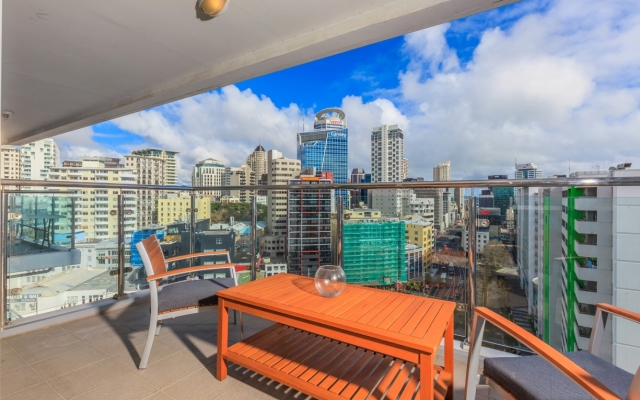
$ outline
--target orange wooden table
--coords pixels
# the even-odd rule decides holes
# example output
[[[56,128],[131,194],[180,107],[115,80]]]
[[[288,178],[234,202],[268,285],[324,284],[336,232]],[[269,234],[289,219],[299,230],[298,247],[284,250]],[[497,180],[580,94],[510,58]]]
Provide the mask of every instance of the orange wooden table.
[[[315,289],[313,279],[296,275],[280,274],[218,292],[218,333],[217,378],[222,381],[227,375],[227,360],[240,365],[314,397],[324,399],[390,398],[425,399],[453,397],[453,319],[455,303],[352,285],[348,285],[340,297],[324,298]],[[231,346],[228,346],[228,307],[279,323]],[[444,368],[434,364],[437,350],[445,338]]]

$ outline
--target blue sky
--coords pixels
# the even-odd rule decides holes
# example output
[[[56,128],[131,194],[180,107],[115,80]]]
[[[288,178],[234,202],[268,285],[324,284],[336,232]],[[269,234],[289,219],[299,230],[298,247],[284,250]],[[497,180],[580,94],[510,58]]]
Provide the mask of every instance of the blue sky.
[[[229,166],[240,166],[259,140],[267,149],[276,148],[291,157],[295,157],[295,134],[304,119],[308,122],[321,108],[340,106],[347,112],[350,136],[350,168],[361,167],[370,170],[368,139],[372,126],[397,123],[405,130],[405,153],[409,159],[410,175],[431,178],[431,168],[442,161],[452,161],[452,179],[478,179],[490,174],[513,174],[513,161],[536,163],[546,174],[567,173],[570,158],[573,170],[605,169],[620,162],[638,162],[640,143],[640,2],[629,0],[526,0],[512,5],[277,72],[92,127],[87,140],[77,141],[78,132],[57,137],[66,158],[97,154],[126,154],[133,149],[151,146],[180,151],[180,179],[189,184],[190,169],[196,161],[213,156]]]

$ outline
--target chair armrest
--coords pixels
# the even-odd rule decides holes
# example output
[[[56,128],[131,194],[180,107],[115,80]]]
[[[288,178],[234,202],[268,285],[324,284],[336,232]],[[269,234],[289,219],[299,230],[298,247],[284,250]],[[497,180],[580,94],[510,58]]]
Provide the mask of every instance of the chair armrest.
[[[636,313],[619,307],[608,304],[602,303],[596,303],[596,307],[608,313],[610,313],[620,317],[625,318],[634,322],[640,323],[640,313]]]
[[[150,276],[149,275],[146,279],[148,282],[165,278],[178,275],[195,272],[217,269],[224,269],[235,268],[235,264],[227,263],[229,264],[220,264],[199,266],[186,268],[177,269]]]
[[[229,255],[229,251],[215,251],[213,252],[205,252],[189,254],[177,256],[165,259],[165,263],[177,261],[187,259],[199,257],[211,256],[216,255]]]
[[[494,312],[484,307],[475,307],[476,318],[481,317],[524,344],[564,374],[575,383],[592,396],[598,399],[620,399],[617,395],[583,369],[574,363],[561,353],[538,338],[517,325]]]

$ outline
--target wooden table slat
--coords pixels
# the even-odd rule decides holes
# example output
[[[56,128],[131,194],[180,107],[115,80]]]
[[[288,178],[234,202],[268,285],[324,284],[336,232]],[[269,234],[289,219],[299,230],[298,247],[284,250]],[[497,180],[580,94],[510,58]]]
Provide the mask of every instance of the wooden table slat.
[[[357,348],[351,353],[348,356],[340,365],[331,371],[329,371],[328,377],[325,377],[319,385],[319,387],[329,390],[338,380],[342,379],[344,375],[353,364],[359,361],[359,359],[365,354],[365,349],[361,348]]]
[[[376,309],[383,304],[385,304],[386,300],[389,299],[392,293],[390,292],[385,292],[377,294],[376,298],[369,303],[368,302],[368,307],[364,307],[350,315],[351,316],[346,317],[347,321],[356,322],[372,309]]]
[[[325,338],[321,336],[317,336],[309,345],[305,350],[298,353],[289,360],[283,360],[273,366],[274,368],[284,372],[289,373],[300,365],[309,365],[309,361],[319,354],[324,354],[325,350],[331,343],[331,339]]]
[[[390,311],[376,316],[366,325],[373,327],[380,327],[384,330],[405,310],[407,306],[416,300],[416,299],[411,296],[407,296],[405,297],[399,297],[400,302],[395,305],[392,310],[388,310]]]
[[[428,303],[426,304],[422,301],[415,301],[400,315],[399,315],[397,319],[390,325],[388,329],[393,332],[400,332],[411,318],[413,316],[421,309],[428,308]]]
[[[326,313],[326,315],[331,316],[342,318],[348,318],[344,315],[346,314],[350,315],[349,310],[357,311],[367,304],[370,300],[372,293],[365,293],[363,296],[357,297],[352,301],[347,303],[345,302],[341,307],[333,309],[332,311]]]
[[[434,320],[434,319],[439,313],[442,307],[442,304],[434,303],[429,310],[424,316],[413,332],[411,332],[411,336],[418,338],[423,338],[425,333],[428,331]]]
[[[402,369],[403,363],[401,360],[396,359],[392,365],[389,370],[383,377],[379,384],[375,387],[373,387],[369,397],[369,399],[382,399],[384,395],[395,379],[398,374]]]
[[[367,350],[357,361],[353,363],[345,373],[331,386],[330,391],[339,394],[356,375],[366,365],[370,362],[373,357],[375,357],[375,353]]]
[[[428,312],[431,308],[435,306],[435,303],[430,303],[426,306],[421,306],[409,319],[399,332],[400,334],[407,335],[411,335],[411,333],[415,331],[418,325],[423,318]]]
[[[403,388],[409,379],[410,375],[414,372],[413,369],[415,365],[411,363],[406,363],[401,370],[386,394],[385,398],[396,400],[399,396]]]
[[[375,327],[381,321],[389,315],[393,313],[396,309],[405,299],[401,297],[396,297],[391,301],[378,310],[373,309],[359,320],[356,322],[361,323],[366,325]]]
[[[387,359],[386,363],[388,368],[389,360],[387,357],[380,353],[376,353],[373,357],[370,362],[365,365],[351,381],[346,386],[340,393],[340,395],[346,398],[351,398],[361,386],[374,371],[378,369],[383,359]]]

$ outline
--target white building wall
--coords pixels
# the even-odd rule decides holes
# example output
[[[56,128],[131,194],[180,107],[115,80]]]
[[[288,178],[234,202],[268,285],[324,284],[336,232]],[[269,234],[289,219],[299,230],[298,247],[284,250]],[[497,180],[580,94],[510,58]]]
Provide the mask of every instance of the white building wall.
[[[371,136],[371,160],[372,164],[371,177],[371,182],[400,182],[403,178],[403,163],[404,145],[402,129],[397,125],[383,125],[379,127],[373,128]]]
[[[22,179],[37,180],[46,180],[49,168],[60,167],[60,153],[57,145],[53,139],[44,139],[39,141],[33,142],[21,147]]]
[[[613,304],[631,311],[640,312],[640,187],[615,187],[613,191],[612,257],[613,271],[612,281],[613,291]],[[612,326],[613,332],[612,355],[614,364],[628,372],[635,373],[640,359],[640,324],[614,317]],[[620,171],[619,175],[625,175],[624,171]]]

